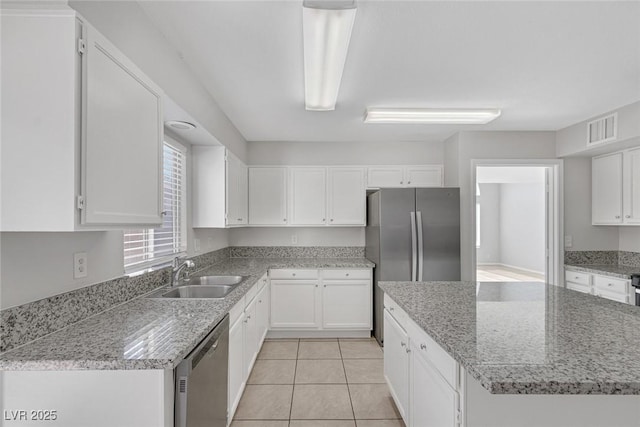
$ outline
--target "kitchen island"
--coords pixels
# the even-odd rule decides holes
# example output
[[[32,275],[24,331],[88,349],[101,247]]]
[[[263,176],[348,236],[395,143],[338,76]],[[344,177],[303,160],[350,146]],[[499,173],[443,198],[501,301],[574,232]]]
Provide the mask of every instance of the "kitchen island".
[[[501,426],[640,426],[640,310],[635,307],[540,283],[406,282],[379,282],[385,293],[385,373],[394,397],[408,425],[426,427],[432,425]]]

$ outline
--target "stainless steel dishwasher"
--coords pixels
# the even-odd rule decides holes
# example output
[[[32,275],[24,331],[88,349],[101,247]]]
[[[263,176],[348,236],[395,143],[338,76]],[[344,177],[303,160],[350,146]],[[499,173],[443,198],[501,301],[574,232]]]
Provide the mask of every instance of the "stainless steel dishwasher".
[[[175,369],[175,427],[227,427],[227,389],[228,367],[229,327],[229,316],[227,315],[213,330]]]

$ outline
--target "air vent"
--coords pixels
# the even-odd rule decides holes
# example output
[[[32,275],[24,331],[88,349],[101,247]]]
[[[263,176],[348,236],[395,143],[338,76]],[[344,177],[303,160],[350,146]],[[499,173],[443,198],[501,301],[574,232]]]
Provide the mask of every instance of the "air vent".
[[[591,146],[617,140],[617,113],[611,114],[592,121],[587,124],[587,131],[588,137],[587,142],[587,146]]]
[[[187,391],[187,379],[185,378],[181,378],[179,381],[179,393],[186,393]]]

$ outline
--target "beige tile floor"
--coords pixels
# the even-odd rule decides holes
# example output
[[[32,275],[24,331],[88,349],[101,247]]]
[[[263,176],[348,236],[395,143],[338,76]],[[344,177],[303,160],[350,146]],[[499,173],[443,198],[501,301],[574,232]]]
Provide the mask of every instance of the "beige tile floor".
[[[265,341],[248,381],[231,427],[405,427],[390,395],[383,376],[383,352],[374,339],[293,339],[289,340],[269,340]]]

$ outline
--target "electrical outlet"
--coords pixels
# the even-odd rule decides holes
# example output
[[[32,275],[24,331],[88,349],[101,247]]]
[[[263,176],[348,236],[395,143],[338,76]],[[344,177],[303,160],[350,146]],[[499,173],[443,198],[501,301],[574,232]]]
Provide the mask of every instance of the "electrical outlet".
[[[83,252],[74,253],[74,279],[82,278],[87,276],[87,254]]]
[[[294,246],[295,245],[299,242],[298,241],[297,235],[293,234],[295,235],[291,235],[291,242]]]
[[[573,246],[572,235],[565,235],[564,240],[564,244],[565,248],[570,248]]]
[[[199,252],[200,250],[200,239],[195,238],[194,241],[194,250],[195,252]]]

